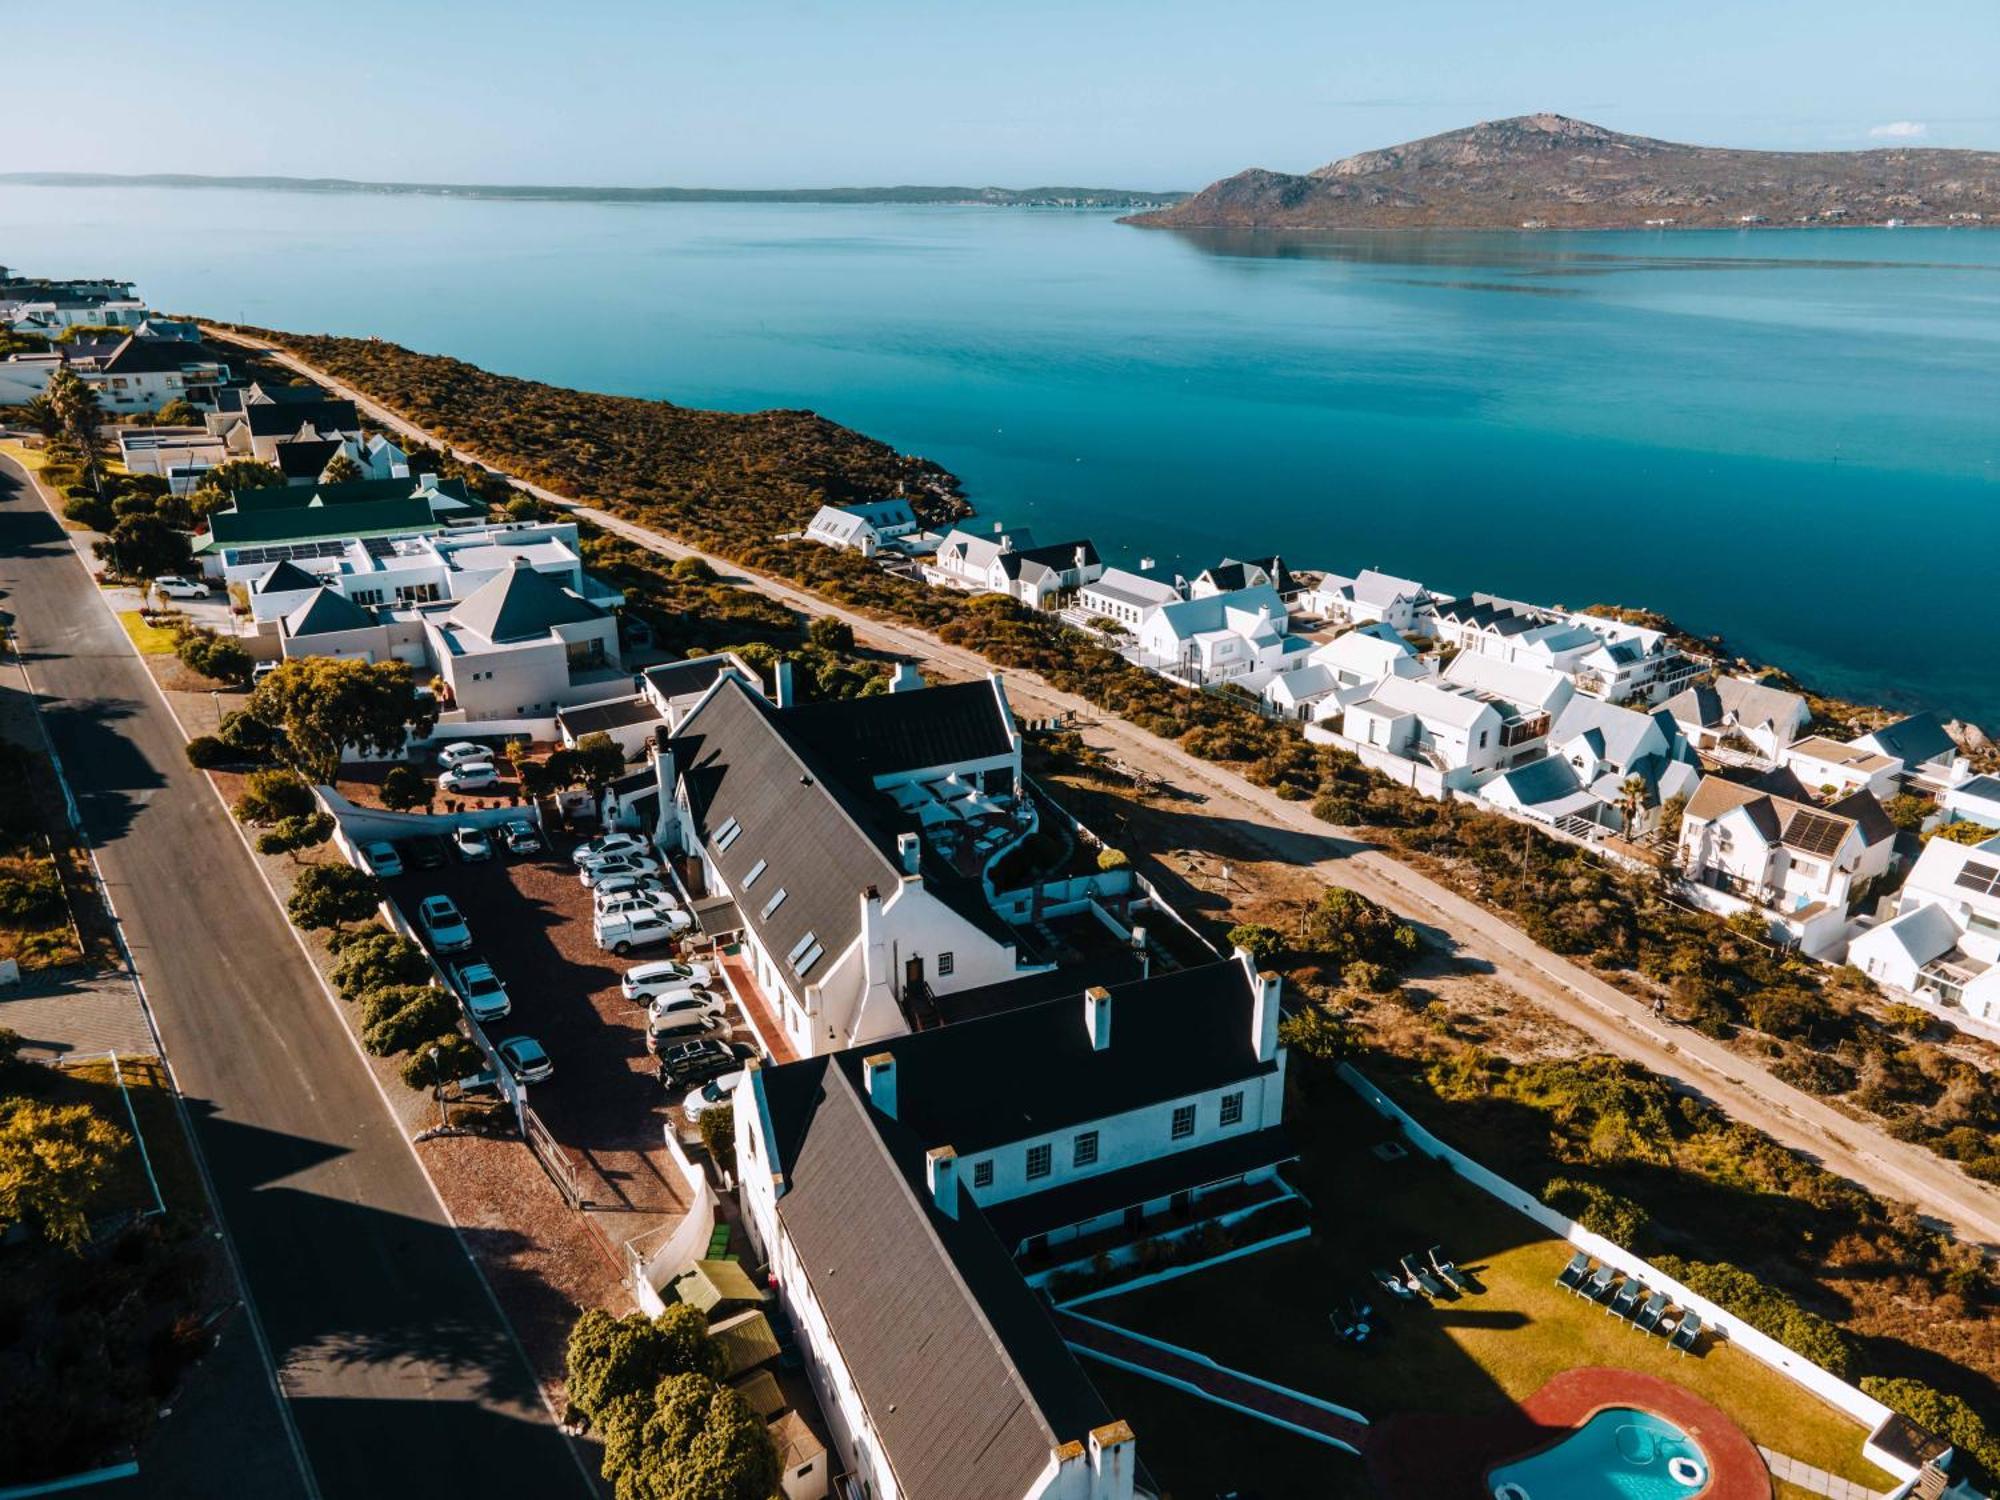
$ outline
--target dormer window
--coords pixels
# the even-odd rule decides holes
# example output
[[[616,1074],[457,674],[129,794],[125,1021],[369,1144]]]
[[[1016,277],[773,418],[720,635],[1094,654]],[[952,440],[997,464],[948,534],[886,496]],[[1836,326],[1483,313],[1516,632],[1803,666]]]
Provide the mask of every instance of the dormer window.
[[[739,820],[732,816],[725,821],[715,833],[715,843],[718,850],[726,851],[740,835],[742,830]]]

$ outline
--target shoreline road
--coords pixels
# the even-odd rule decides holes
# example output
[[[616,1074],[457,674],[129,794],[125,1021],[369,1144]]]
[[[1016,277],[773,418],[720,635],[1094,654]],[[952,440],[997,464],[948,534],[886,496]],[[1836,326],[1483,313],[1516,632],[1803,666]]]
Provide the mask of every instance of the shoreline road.
[[[1169,785],[1200,789],[1210,797],[1201,816],[1229,821],[1240,835],[1281,858],[1355,890],[1430,929],[1445,948],[1485,965],[1526,998],[1678,1086],[1709,1100],[1732,1116],[1879,1194],[1915,1204],[1926,1220],[1990,1253],[2000,1248],[2000,1192],[1973,1180],[1947,1162],[1776,1078],[1758,1063],[1690,1030],[1653,1021],[1643,1004],[1586,970],[1534,944],[1501,915],[1485,910],[1385,852],[1319,824],[1308,811],[1056,688],[1032,673],[1008,672],[1008,696],[1018,711],[1035,717],[1063,712],[1078,722],[1086,741]],[[705,557],[725,582],[757,590],[807,613],[843,619],[870,643],[963,675],[982,676],[992,667],[983,657],[917,629],[874,618],[534,484],[512,480],[539,498],[669,558]],[[387,429],[505,473],[505,468],[427,431],[307,362],[218,328],[208,330],[221,340],[257,349],[288,368],[356,402],[360,409]]]
[[[545,1407],[523,1353],[207,780],[186,765],[181,734],[138,657],[59,527],[19,468],[0,460],[0,604],[7,612],[172,1064],[285,1402],[259,1403],[286,1414],[295,1437],[292,1471],[243,1489],[231,1482],[244,1466],[229,1450],[275,1422],[206,1405],[182,1417],[211,1431],[217,1467],[191,1494],[298,1494],[343,1500],[444,1494],[593,1495],[597,1489]],[[175,1430],[174,1445],[186,1454],[190,1432]],[[296,1478],[301,1446],[308,1474]]]

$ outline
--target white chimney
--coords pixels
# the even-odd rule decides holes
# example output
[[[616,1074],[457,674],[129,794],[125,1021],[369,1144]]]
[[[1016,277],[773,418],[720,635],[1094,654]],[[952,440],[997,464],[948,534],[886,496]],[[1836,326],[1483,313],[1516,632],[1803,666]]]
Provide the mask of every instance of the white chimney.
[[[922,846],[920,836],[912,832],[903,832],[897,836],[897,847],[900,866],[904,874],[913,875],[918,873],[921,861]]]
[[[1100,985],[1085,990],[1084,1001],[1086,1024],[1094,1051],[1103,1051],[1109,1048],[1111,1040],[1112,998],[1108,990]]]
[[[924,680],[920,672],[911,662],[898,662],[892,670],[889,684],[891,693],[899,693],[918,690],[924,687]]]
[[[1004,534],[1000,536],[999,551],[1004,554],[1011,553],[1014,549],[1013,537]]]
[[[1134,1434],[1128,1423],[1118,1420],[1092,1430],[1088,1442],[1091,1477],[1090,1500],[1133,1500],[1136,1463],[1136,1443]]]
[[[411,477],[411,471],[407,462],[397,462],[391,464],[391,473],[390,477],[398,479],[406,479]]]
[[[1282,977],[1274,971],[1260,971],[1255,976],[1257,991],[1253,1008],[1252,1037],[1259,1062],[1268,1062],[1275,1058],[1278,1044],[1278,1025],[1281,1011]]]
[[[894,1055],[887,1051],[867,1056],[863,1061],[864,1086],[875,1107],[892,1120],[896,1117],[896,1076]]]
[[[936,1206],[949,1217],[957,1218],[958,1197],[955,1149],[947,1145],[933,1148],[926,1153],[927,1182]]]
[[[788,709],[794,705],[793,663],[788,659],[780,659],[776,665],[774,673],[774,689],[776,706],[782,709]]]
[[[1074,550],[1075,567],[1079,572],[1087,566],[1087,547],[1083,544],[1079,543]]]

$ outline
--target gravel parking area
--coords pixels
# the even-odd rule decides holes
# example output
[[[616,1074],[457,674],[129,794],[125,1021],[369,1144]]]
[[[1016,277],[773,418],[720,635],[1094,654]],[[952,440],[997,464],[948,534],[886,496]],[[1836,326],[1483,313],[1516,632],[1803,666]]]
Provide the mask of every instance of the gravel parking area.
[[[645,1231],[663,1216],[686,1212],[685,1191],[665,1149],[662,1132],[673,1124],[672,1098],[661,1091],[647,1046],[642,1010],[624,1000],[617,986],[625,967],[668,952],[650,949],[620,960],[598,949],[591,933],[591,894],[581,886],[568,855],[570,841],[558,838],[559,849],[522,857],[497,852],[491,861],[468,864],[455,860],[434,871],[410,871],[388,884],[405,912],[413,914],[424,895],[448,893],[467,919],[475,941],[473,951],[454,960],[481,959],[493,966],[508,990],[513,1013],[487,1028],[494,1042],[522,1032],[539,1040],[554,1062],[554,1077],[529,1089],[529,1103],[576,1167],[584,1197],[592,1208],[638,1216],[628,1223],[603,1225],[614,1242]]]

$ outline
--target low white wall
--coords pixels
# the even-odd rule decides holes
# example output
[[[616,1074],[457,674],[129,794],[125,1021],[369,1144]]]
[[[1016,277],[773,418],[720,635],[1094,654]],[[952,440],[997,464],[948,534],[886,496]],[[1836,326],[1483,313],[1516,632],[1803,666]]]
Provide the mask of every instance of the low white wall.
[[[353,862],[360,863],[348,845],[382,840],[394,841],[421,835],[447,836],[457,827],[494,828],[511,821],[525,819],[541,829],[542,821],[538,803],[464,809],[456,814],[397,812],[359,806],[330,788],[322,786],[315,789],[324,808],[335,817],[338,830],[347,838],[343,845]]]
[[[1404,758],[1378,746],[1371,746],[1344,736],[1320,723],[1305,725],[1304,734],[1308,742],[1331,746],[1354,754],[1363,764],[1424,795],[1440,799],[1445,794],[1446,782],[1444,773],[1424,763]]]
[[[662,1128],[667,1152],[690,1194],[689,1213],[665,1240],[641,1262],[628,1244],[627,1250],[628,1270],[632,1289],[642,1309],[654,1317],[664,1311],[666,1305],[658,1290],[659,1283],[688,1263],[704,1256],[716,1223],[717,1198],[701,1168],[684,1153],[670,1124]]]
[[[1699,1315],[1706,1328],[1872,1430],[1891,1414],[1890,1408],[1816,1365],[1722,1307],[1697,1294],[1632,1253],[1553,1210],[1531,1194],[1439,1140],[1348,1063],[1339,1067],[1340,1076],[1379,1113],[1399,1124],[1413,1149],[1450,1167],[1460,1177],[1534,1221],[1544,1229],[1628,1277],[1638,1278],[1651,1288],[1667,1293],[1674,1303]],[[1916,1470],[1891,1464],[1886,1470],[1904,1480],[1915,1478]]]

